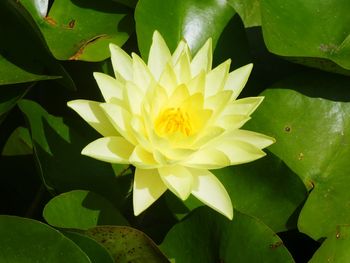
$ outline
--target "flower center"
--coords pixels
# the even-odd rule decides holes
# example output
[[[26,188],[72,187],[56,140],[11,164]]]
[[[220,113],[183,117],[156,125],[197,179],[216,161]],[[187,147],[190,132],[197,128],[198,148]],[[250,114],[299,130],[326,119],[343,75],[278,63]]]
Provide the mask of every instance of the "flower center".
[[[190,118],[187,112],[185,112],[179,108],[168,108],[160,114],[156,120],[155,124],[155,128],[158,134],[160,135],[171,134],[175,132],[180,132],[187,136],[191,135],[193,129],[192,129],[190,121]]]

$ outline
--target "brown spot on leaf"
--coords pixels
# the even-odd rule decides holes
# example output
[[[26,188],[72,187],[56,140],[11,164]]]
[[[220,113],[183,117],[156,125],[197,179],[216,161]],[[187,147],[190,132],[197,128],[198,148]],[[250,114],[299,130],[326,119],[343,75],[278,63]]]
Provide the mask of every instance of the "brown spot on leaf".
[[[75,26],[75,22],[76,22],[74,19],[72,20],[68,23],[68,27],[71,29],[73,29]]]
[[[43,18],[45,19],[44,20],[49,24],[54,26],[57,25],[57,22],[52,18],[48,16],[47,16]]]
[[[283,245],[283,242],[282,241],[278,241],[272,244],[269,245],[271,246],[268,246],[272,249],[275,249]]]
[[[69,60],[78,60],[83,53],[85,48],[89,45],[102,38],[106,38],[109,36],[105,34],[103,34],[101,35],[95,36],[95,37],[91,39],[84,42],[79,49],[74,55],[69,58]]]
[[[304,156],[304,155],[301,151],[298,155],[298,160],[301,160],[299,161],[303,160]]]
[[[284,131],[289,133],[290,131],[291,133],[291,127],[287,125],[286,127],[285,125]]]

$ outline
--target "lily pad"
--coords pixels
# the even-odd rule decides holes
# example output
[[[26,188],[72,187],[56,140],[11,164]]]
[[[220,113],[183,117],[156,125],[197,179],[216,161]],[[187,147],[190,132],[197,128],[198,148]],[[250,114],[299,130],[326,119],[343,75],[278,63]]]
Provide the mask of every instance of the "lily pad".
[[[87,263],[91,262],[88,257],[75,243],[53,228],[38,221],[12,216],[6,216],[2,215],[0,218],[0,233],[1,237],[0,242],[0,261],[4,263],[25,262],[32,263],[53,263],[66,262]]]
[[[235,210],[235,218],[231,221],[207,207],[202,207],[195,210],[181,222],[177,224],[170,230],[161,246],[162,251],[170,258],[179,263],[191,262],[192,263],[233,262],[267,262],[280,263],[294,262],[291,256],[281,240],[275,233],[260,221]]]
[[[349,91],[343,88],[348,82],[347,78],[328,78],[312,76],[308,79],[298,78],[275,85],[275,89],[269,89],[262,93],[265,100],[256,112],[248,126],[253,129],[275,137],[277,143],[271,146],[270,150],[287,164],[304,182],[307,187],[312,190],[300,214],[298,225],[300,230],[315,239],[327,236],[336,225],[350,223],[349,200],[348,190],[350,183],[348,159],[350,159],[350,123],[347,117],[350,113],[350,102],[336,101],[338,96],[329,95],[334,101],[319,97],[325,94],[348,94],[341,96],[342,100],[350,97]],[[318,97],[309,97],[293,90],[285,89],[279,89],[278,87],[289,88],[294,87],[302,89],[307,94]],[[300,85],[309,86],[308,90]]]
[[[276,54],[285,56],[308,57],[326,58],[338,64],[343,68],[350,69],[350,27],[349,29],[350,17],[347,12],[350,8],[350,2],[346,0],[318,1],[308,1],[298,0],[294,1],[276,0],[261,0],[261,7],[262,27],[266,44],[269,50]]]
[[[313,256],[309,263],[330,263],[328,262],[337,263],[350,262],[350,249],[349,251],[350,243],[350,230],[349,225],[336,226],[336,231],[333,231],[329,237],[324,241],[322,245]]]
[[[168,260],[150,238],[140,231],[131,227],[113,226],[100,226],[90,229],[85,232],[86,235],[94,239],[107,249],[113,257],[115,262],[122,263],[139,263],[143,262],[162,263],[168,263]]]
[[[20,3],[24,5],[31,14],[42,33],[50,50],[55,57],[60,60],[102,61],[110,56],[108,46],[110,42],[120,46],[124,44],[128,38],[133,24],[133,20],[129,10],[125,7],[111,1],[78,0],[74,1],[66,0],[54,1],[47,16],[42,17],[31,0],[21,0]]]
[[[206,0],[140,0],[137,5],[135,10],[136,30],[138,41],[138,45],[143,58],[147,58],[152,37],[154,30],[158,30],[162,35],[173,52],[180,40],[185,39],[194,54],[205,42],[210,36],[213,40],[213,46],[215,47],[217,41],[226,25],[235,13],[234,9],[226,1]]]
[[[74,190],[57,196],[50,200],[48,204],[44,207],[43,215],[46,221],[51,225],[56,227],[65,228],[87,229],[99,225],[128,225],[128,223],[116,208],[107,200],[101,196],[90,191],[78,190]]]

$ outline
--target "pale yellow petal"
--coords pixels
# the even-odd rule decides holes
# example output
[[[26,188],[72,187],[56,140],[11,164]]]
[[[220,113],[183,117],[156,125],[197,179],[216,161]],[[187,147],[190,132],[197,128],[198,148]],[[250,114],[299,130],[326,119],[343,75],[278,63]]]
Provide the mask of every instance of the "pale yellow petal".
[[[260,96],[261,97],[249,97],[237,100],[232,102],[228,104],[224,110],[223,109],[222,115],[244,115],[248,116],[252,114],[261,103],[263,101],[264,97]]]
[[[144,169],[151,169],[159,167],[159,165],[155,160],[153,157],[152,153],[151,153],[143,148],[142,146],[138,145],[137,145],[134,150],[129,159],[129,162],[135,166],[136,167]]]
[[[129,158],[135,147],[122,137],[116,136],[113,137],[104,137],[96,140],[87,145],[82,151],[82,154],[99,160],[111,163],[125,163],[125,164],[129,163]]]
[[[202,169],[190,169],[193,176],[193,184],[191,193],[202,202],[218,212],[222,214],[231,220],[232,220],[233,216],[233,208],[231,200],[225,188],[215,175],[213,175],[210,171]]]
[[[158,173],[158,169],[144,169],[136,168],[134,181],[133,192],[133,201],[134,215],[137,216],[145,210],[157,200],[167,189],[167,188],[161,179]]]
[[[163,38],[158,31],[155,31],[153,35],[152,42],[149,54],[148,61],[148,66],[150,69],[155,79],[158,80],[164,70],[166,64],[170,62],[171,58],[171,54]]]
[[[103,136],[114,136],[118,135],[118,133],[109,120],[100,106],[99,102],[84,100],[76,100],[67,102],[67,106],[74,110],[91,126]]]
[[[239,140],[253,145],[258,148],[261,149],[265,148],[276,142],[277,141],[273,138],[269,136],[263,134],[250,131],[246,130],[236,130],[232,132],[230,137],[236,139],[234,140]]]
[[[186,168],[182,166],[178,165],[174,166],[169,166],[158,168],[158,169],[160,176],[164,183],[168,188],[170,190],[182,200],[186,200],[191,192],[192,187],[193,179],[191,172]]]
[[[122,107],[122,106],[115,103],[112,104],[108,103],[103,103],[99,105],[102,108],[109,120],[118,132],[125,138],[130,142],[133,144],[136,144],[136,140],[133,134],[132,130],[130,126],[131,114]]]
[[[113,78],[108,75],[102,73],[96,72],[94,72],[93,75],[98,85],[103,97],[104,98],[106,102],[110,102],[114,99],[117,99],[122,100],[123,98],[122,93],[123,95],[123,89],[124,85],[120,82],[114,78]]]
[[[228,138],[223,136],[209,146],[224,153],[230,159],[231,165],[233,165],[250,162],[258,159],[266,155],[262,150],[246,142],[240,141],[233,138]]]
[[[224,87],[225,90],[232,90],[233,92],[232,99],[236,99],[241,92],[245,85],[248,80],[250,74],[253,66],[254,65],[250,63],[231,72],[228,77]]]
[[[137,54],[133,53],[132,52],[133,66],[133,83],[139,88],[137,89],[143,93],[139,94],[133,94],[133,96],[137,96],[142,97],[146,92],[151,84],[152,83],[154,83],[153,77],[147,66],[144,62]]]
[[[187,42],[183,40],[181,40],[176,49],[172,55],[172,65],[176,65],[177,64],[180,57],[184,54],[186,55],[188,60],[191,60],[190,52]]]
[[[191,74],[190,61],[186,53],[182,53],[179,58],[177,62],[174,67],[174,71],[177,77],[177,83],[187,83],[191,78]]]
[[[159,84],[166,90],[168,96],[170,96],[171,95],[178,84],[177,81],[177,77],[172,66],[169,63],[165,65],[164,70],[161,75],[159,80]]]
[[[111,60],[115,75],[120,75],[125,80],[132,80],[133,76],[132,60],[130,57],[123,49],[116,45],[111,43],[109,46],[111,54]]]
[[[204,94],[205,92],[206,74],[204,71],[201,71],[198,75],[190,80],[187,85],[190,95],[197,93],[199,93]]]
[[[224,115],[226,116],[221,116],[216,120],[215,125],[223,128],[226,130],[235,130],[241,128],[245,123],[251,119],[251,117],[244,115]]]
[[[140,87],[131,82],[128,81],[124,90],[124,95],[123,93],[124,98],[127,103],[130,113],[140,115],[141,113],[141,107],[143,102],[144,96],[144,91],[141,90]]]
[[[204,169],[217,169],[225,167],[229,165],[230,165],[230,161],[228,157],[222,152],[214,148],[205,148],[199,150],[192,155],[189,159],[183,162],[184,165],[188,167]]]
[[[206,98],[204,102],[204,107],[212,110],[213,112],[213,118],[217,118],[215,117],[222,112],[227,106],[229,101],[232,94],[232,91],[225,90],[227,91],[221,91],[214,95]]]
[[[198,74],[203,70],[206,72],[210,72],[212,65],[212,40],[210,37],[203,46],[197,53],[194,57],[191,63],[191,73],[192,77],[196,76]]]
[[[227,79],[231,62],[230,58],[228,60],[222,63],[218,66],[209,72],[206,77],[205,96],[205,97],[209,97],[214,95],[216,94],[223,89]]]

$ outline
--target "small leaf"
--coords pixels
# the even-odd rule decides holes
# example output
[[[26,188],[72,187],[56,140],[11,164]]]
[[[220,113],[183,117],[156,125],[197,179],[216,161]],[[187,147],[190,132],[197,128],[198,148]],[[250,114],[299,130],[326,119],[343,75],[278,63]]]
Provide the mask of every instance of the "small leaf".
[[[100,226],[90,229],[84,233],[94,239],[106,248],[110,253],[113,257],[115,262],[122,263],[138,263],[145,262],[160,263],[164,263],[169,262],[165,256],[161,252],[154,242],[150,238],[140,231],[136,229],[128,227],[114,226]]]
[[[99,225],[128,225],[128,223],[114,206],[107,200],[101,196],[92,192],[81,190],[76,190],[56,196],[47,203],[44,209],[43,214],[46,221],[51,225],[56,227],[65,228],[87,229]]]
[[[23,127],[17,127],[12,133],[8,139],[3,149],[2,154],[2,155],[6,156],[23,155],[32,154],[33,152],[33,148],[31,139],[30,134],[28,129]]]

